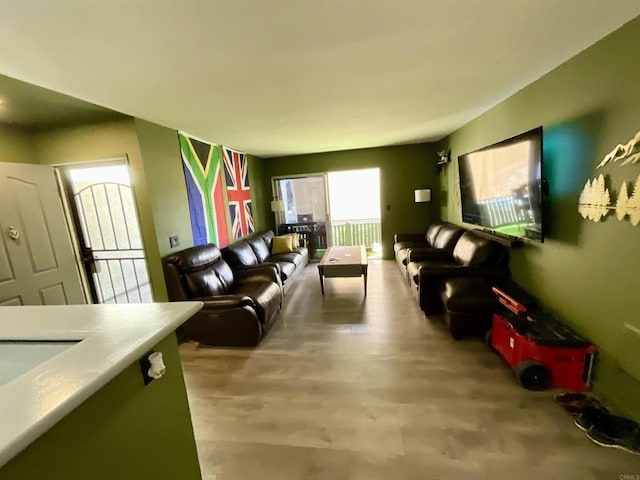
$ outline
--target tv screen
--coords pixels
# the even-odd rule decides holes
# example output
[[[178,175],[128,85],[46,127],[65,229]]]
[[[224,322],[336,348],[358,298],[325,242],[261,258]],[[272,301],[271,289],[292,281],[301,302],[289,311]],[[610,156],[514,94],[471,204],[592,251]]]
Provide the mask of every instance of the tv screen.
[[[543,241],[542,202],[543,198],[542,159],[542,126],[532,130],[473,152],[458,157],[462,214],[462,220],[467,223],[478,225],[495,232],[512,236]]]

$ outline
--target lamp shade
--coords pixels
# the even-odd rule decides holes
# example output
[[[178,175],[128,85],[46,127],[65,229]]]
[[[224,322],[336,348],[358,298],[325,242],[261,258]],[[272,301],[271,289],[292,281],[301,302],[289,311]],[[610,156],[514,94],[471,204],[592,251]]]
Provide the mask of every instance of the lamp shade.
[[[430,202],[431,198],[431,190],[429,189],[420,189],[414,191],[415,197],[415,202],[417,203]]]
[[[271,211],[274,212],[284,212],[285,210],[284,201],[280,199],[275,199],[271,201]]]

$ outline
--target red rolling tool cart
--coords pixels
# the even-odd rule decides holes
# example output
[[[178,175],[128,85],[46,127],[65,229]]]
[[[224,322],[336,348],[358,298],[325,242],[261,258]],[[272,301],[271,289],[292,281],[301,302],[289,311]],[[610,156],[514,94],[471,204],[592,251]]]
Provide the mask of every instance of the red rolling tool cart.
[[[584,391],[589,389],[596,347],[588,341],[549,315],[539,310],[531,308],[517,300],[501,287],[493,287],[493,291],[496,295],[501,306],[493,317],[492,328],[489,332],[487,340],[491,347],[500,354],[515,371],[519,383],[525,388],[532,390],[543,390],[549,387],[559,387],[574,391]]]

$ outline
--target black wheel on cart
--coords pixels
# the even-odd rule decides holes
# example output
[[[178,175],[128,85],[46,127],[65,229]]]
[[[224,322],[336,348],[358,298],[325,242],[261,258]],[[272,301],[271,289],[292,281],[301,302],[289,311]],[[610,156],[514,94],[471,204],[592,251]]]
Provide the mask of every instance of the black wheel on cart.
[[[549,386],[551,378],[551,371],[540,362],[533,360],[524,360],[515,367],[515,372],[519,383],[526,389],[535,391],[544,390]]]
[[[497,353],[497,349],[493,346],[492,341],[492,331],[490,328],[485,334],[484,339],[485,343],[493,352]]]

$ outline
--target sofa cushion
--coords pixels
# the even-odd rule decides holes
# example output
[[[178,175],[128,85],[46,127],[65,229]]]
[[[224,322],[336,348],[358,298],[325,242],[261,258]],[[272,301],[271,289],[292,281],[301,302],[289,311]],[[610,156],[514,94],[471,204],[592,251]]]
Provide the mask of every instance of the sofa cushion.
[[[288,262],[294,264],[296,267],[300,265],[304,262],[304,258],[299,253],[293,252],[288,253],[284,253],[276,254],[269,256],[267,261],[280,263],[281,262]]]
[[[234,285],[234,275],[228,264],[222,259],[219,248],[212,244],[192,247],[167,257],[167,263],[172,265],[183,278],[180,282],[188,298],[200,298],[225,294]]]
[[[274,236],[274,232],[270,230],[265,231],[255,234],[262,237],[269,250],[271,250],[272,242],[272,240]]]
[[[224,248],[221,253],[225,261],[233,268],[243,267],[247,266],[256,265],[259,263],[255,254],[249,243],[243,240],[240,240]]]
[[[295,264],[288,261],[277,261],[276,263],[280,266],[281,272],[281,278],[283,282],[288,278],[292,276],[295,271],[296,267],[296,265]]]
[[[298,248],[300,245],[300,234],[295,232],[291,232],[293,233],[288,233],[281,236],[290,236],[292,239],[292,249]]]
[[[486,265],[501,266],[504,262],[503,257],[506,258],[507,254],[505,248],[496,242],[477,235],[471,231],[466,231],[460,238],[456,244],[453,253],[454,260],[460,265],[467,266],[482,266]]]
[[[426,242],[429,246],[433,247],[435,243],[436,238],[439,232],[443,225],[443,223],[437,222],[429,225],[425,237]]]
[[[424,242],[420,242],[402,241],[404,242],[399,242],[394,244],[394,251],[396,255],[402,250],[405,250],[411,248],[424,248],[429,246]],[[406,251],[405,253],[405,258],[406,256]]]
[[[269,255],[269,249],[266,244],[262,236],[258,235],[255,235],[250,237],[245,239],[245,240],[251,247],[257,259],[258,263],[263,263]]]
[[[215,245],[211,244],[193,247],[192,247],[176,253],[170,256],[167,261],[171,262],[175,266],[178,271],[182,273],[200,269],[212,264],[221,258],[221,253],[219,248]]]
[[[202,298],[212,296],[225,294],[227,290],[224,284],[212,268],[205,268],[207,269],[198,270],[184,274],[184,282],[189,298]]]
[[[452,252],[455,247],[457,242],[466,230],[453,224],[444,224],[439,230],[432,246],[437,249],[443,249]]]
[[[303,246],[301,246],[299,247],[294,249],[294,252],[297,253],[303,257],[302,261],[303,260],[304,262],[304,258],[307,258],[309,254],[308,252],[308,248]]]
[[[272,247],[271,251],[273,254],[293,252],[292,242],[293,238],[289,235],[283,235],[279,236],[273,238],[272,243]]]
[[[496,304],[496,296],[492,293],[491,288],[485,279],[481,278],[463,278],[452,278],[445,281],[441,293],[444,304],[448,311],[459,313],[472,313],[482,311],[492,312]]]
[[[225,289],[225,291],[229,291],[233,286],[235,282],[234,274],[231,268],[223,259],[215,263],[212,267]]]

